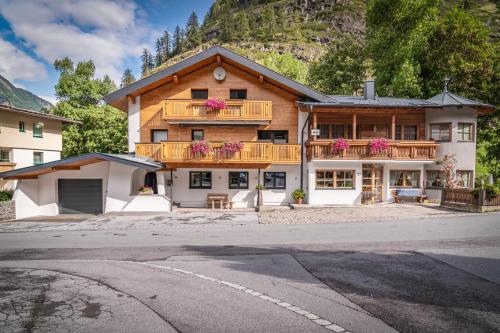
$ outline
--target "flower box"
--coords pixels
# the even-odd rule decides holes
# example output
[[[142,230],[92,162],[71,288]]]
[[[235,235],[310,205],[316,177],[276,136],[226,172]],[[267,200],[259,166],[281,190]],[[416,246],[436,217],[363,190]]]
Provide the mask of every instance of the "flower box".
[[[207,109],[215,111],[218,110],[225,109],[226,107],[226,105],[224,101],[222,100],[218,100],[214,98],[209,98],[205,103],[205,107],[207,107]]]
[[[207,155],[211,150],[211,149],[207,141],[203,140],[197,141],[199,140],[196,140],[191,143],[191,152],[195,157],[199,157]]]
[[[372,139],[369,143],[370,152],[372,155],[376,155],[386,151],[390,148],[391,144],[389,140],[381,138],[377,139]]]
[[[339,138],[335,140],[334,141],[331,146],[331,152],[335,154],[339,154],[337,153],[343,154],[350,146],[348,142],[343,138]]]
[[[235,142],[227,142],[223,143],[220,149],[220,151],[222,154],[231,155],[237,152],[243,151],[244,145],[242,142],[238,141],[233,141]]]

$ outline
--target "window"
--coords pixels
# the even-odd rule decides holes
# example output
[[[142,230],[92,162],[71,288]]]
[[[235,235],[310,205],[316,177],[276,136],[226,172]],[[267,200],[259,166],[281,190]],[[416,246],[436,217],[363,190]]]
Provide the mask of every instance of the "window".
[[[249,187],[248,178],[249,180],[249,173],[247,172],[229,172],[229,189],[248,189]]]
[[[457,182],[457,186],[463,188],[471,188],[472,186],[472,171],[470,171],[458,170],[456,174]]]
[[[441,171],[435,170],[428,170],[426,173],[426,187],[429,188],[443,188],[445,185],[445,181],[444,176]]]
[[[9,150],[0,150],[0,162],[10,162],[10,154]]]
[[[151,142],[156,143],[164,142],[168,140],[168,130],[151,130]]]
[[[396,129],[395,138],[397,140],[417,140],[417,125],[396,125]]]
[[[331,139],[344,138],[348,139],[352,138],[352,125],[340,124],[319,124],[318,127],[320,130],[320,134],[319,138],[324,139]]]
[[[198,141],[203,140],[204,140],[204,130],[201,130],[193,129],[191,133],[192,134],[191,137],[193,141],[198,140]]]
[[[212,185],[212,176],[211,172],[205,171],[191,171],[190,174],[190,183],[189,185],[190,189],[211,189]]]
[[[473,124],[469,123],[458,123],[458,141],[473,141]]]
[[[267,189],[285,189],[286,187],[286,173],[284,172],[264,172],[264,187]]]
[[[194,99],[208,99],[208,89],[192,89],[191,92],[191,98]]]
[[[451,139],[451,123],[443,123],[441,124],[431,124],[430,127],[430,138],[431,140],[440,141],[450,141]]]
[[[394,170],[390,170],[390,187],[407,188],[419,188],[420,171],[410,171]]]
[[[279,144],[288,143],[288,131],[265,130],[259,130],[258,133],[258,140],[261,141],[269,141],[273,143]]]
[[[39,165],[44,163],[43,160],[43,152],[33,152],[33,164],[35,165]]]
[[[316,189],[354,189],[354,174],[355,174],[354,170],[316,170]]]
[[[330,137],[329,128],[330,130],[330,125],[326,124],[320,124],[319,123],[318,128],[320,131],[319,139],[329,139]]]
[[[43,125],[40,123],[34,123],[33,126],[33,137],[42,138],[43,136]]]
[[[25,132],[25,125],[24,121],[19,121],[19,132]]]
[[[243,90],[242,88],[241,90],[231,89],[230,92],[230,99],[237,99],[235,100],[247,99],[247,90],[245,89]]]

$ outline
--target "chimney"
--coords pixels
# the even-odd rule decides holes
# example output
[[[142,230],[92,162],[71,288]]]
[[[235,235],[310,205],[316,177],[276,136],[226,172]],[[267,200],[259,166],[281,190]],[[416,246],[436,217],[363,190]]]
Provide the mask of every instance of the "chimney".
[[[367,99],[375,99],[375,80],[371,79],[372,80],[366,80],[364,84],[364,98]]]

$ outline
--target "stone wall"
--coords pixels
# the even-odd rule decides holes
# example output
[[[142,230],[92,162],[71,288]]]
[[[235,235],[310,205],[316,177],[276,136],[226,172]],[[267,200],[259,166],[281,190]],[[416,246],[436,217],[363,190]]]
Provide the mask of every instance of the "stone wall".
[[[6,220],[15,219],[15,202],[12,200],[8,201],[0,201],[0,221]]]

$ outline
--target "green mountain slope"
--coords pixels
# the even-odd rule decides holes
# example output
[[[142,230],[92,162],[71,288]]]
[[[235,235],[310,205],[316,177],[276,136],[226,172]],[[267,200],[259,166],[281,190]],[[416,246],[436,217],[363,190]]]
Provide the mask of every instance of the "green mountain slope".
[[[11,106],[26,109],[38,111],[42,111],[51,107],[52,107],[52,104],[45,100],[24,89],[16,87],[11,83],[7,79],[0,75],[0,96],[5,97],[10,102]]]

